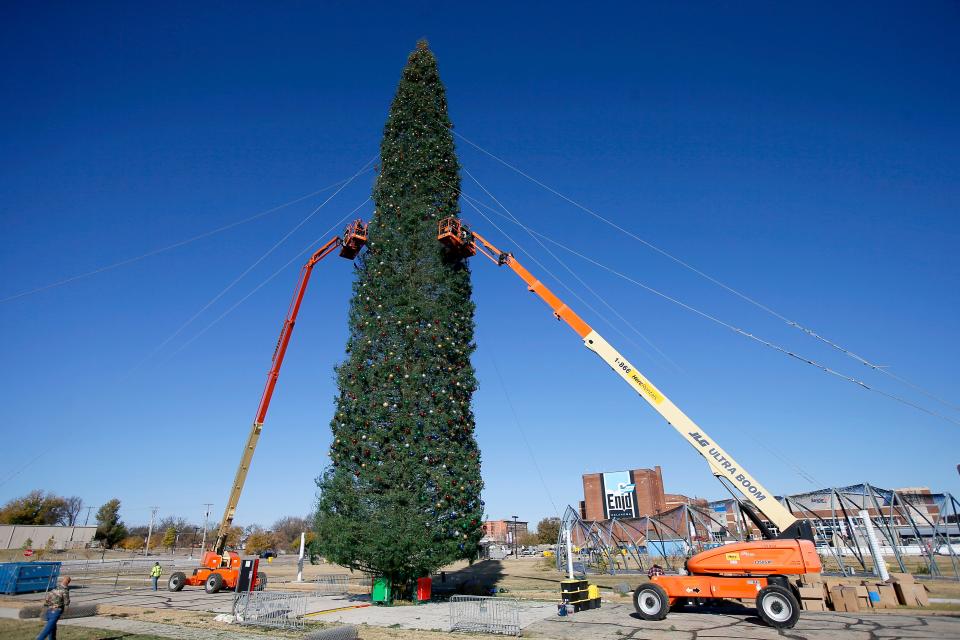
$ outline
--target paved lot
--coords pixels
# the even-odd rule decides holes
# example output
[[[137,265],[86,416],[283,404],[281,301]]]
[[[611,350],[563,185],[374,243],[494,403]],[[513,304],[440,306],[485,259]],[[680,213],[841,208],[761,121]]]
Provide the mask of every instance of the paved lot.
[[[784,637],[794,640],[877,640],[903,638],[960,639],[960,615],[923,615],[896,613],[871,613],[857,614],[805,612],[796,627],[781,634],[761,622],[752,608],[732,606],[723,609],[672,613],[662,622],[645,621],[636,616],[631,605],[607,603],[600,609],[559,617],[554,604],[522,602],[521,617],[524,637],[551,638],[559,640],[659,640],[697,640],[731,638],[746,640],[779,640]],[[449,630],[449,606],[446,602],[416,606],[343,608],[366,602],[366,598],[355,596],[309,596],[307,608],[310,620],[422,630]],[[215,613],[229,612],[233,601],[231,593],[209,595],[200,590],[187,590],[177,593],[139,589],[115,591],[107,587],[72,590],[72,602],[130,606],[156,610],[205,611]],[[220,631],[189,629],[166,624],[97,617],[67,621],[72,624],[159,635],[184,639],[240,637],[246,635],[240,626],[231,634]],[[15,610],[0,612],[13,618]],[[23,597],[25,605],[35,598]]]
[[[759,619],[752,608],[732,608],[715,611],[672,613],[663,622],[648,622],[637,617],[631,605],[611,604],[596,610],[581,612],[568,617],[554,617],[535,623],[524,630],[524,637],[554,638],[560,640],[657,640],[661,638],[675,640],[702,640],[708,638],[736,638],[744,640],[773,640],[785,637],[795,640],[872,640],[902,638],[928,638],[947,639],[960,638],[960,616],[926,616],[891,614],[804,613],[795,628],[785,631],[782,636]]]
[[[391,607],[373,606],[322,613],[326,610],[369,602],[367,597],[336,597],[326,596],[322,598],[311,598],[308,602],[308,611],[319,612],[307,615],[309,620],[324,622],[339,622],[349,624],[367,624],[377,626],[394,626],[405,629],[435,630],[450,631],[450,604],[445,602],[435,602],[412,606],[397,606]],[[519,602],[521,628],[525,628],[557,613],[556,604],[527,601]]]

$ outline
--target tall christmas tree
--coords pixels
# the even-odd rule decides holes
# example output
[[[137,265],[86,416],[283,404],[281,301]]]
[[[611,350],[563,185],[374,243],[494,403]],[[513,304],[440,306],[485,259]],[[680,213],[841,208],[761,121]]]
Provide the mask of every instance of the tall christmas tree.
[[[448,253],[436,239],[439,220],[458,213],[459,172],[444,89],[433,54],[423,40],[410,55],[389,112],[380,149],[381,168],[373,192],[375,206],[366,253],[359,259],[349,314],[348,358],[337,368],[338,386],[329,466],[319,481],[316,551],[335,563],[383,575],[398,583],[422,576],[457,559],[475,559],[482,530],[480,455],[475,439],[471,399],[477,383],[470,359],[473,350],[474,312],[469,268],[463,258]]]

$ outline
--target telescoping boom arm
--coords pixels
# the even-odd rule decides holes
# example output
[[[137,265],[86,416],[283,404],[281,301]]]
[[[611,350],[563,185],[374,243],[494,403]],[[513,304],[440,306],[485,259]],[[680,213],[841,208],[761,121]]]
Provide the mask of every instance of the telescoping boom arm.
[[[230,494],[219,528],[213,551],[218,555],[222,555],[224,551],[228,532],[232,524],[237,506],[260,434],[262,429],[301,304],[314,267],[321,260],[339,247],[339,256],[353,260],[367,240],[367,228],[363,220],[357,219],[346,228],[343,235],[332,238],[312,255],[301,269],[298,281],[273,354],[271,367],[268,373],[266,384],[238,466]]]
[[[452,249],[470,257],[479,252],[499,266],[507,265],[527,284],[528,290],[538,295],[551,309],[557,318],[567,323],[583,340],[585,346],[596,354],[622,378],[686,440],[705,458],[714,475],[730,481],[763,514],[780,530],[781,537],[799,537],[800,533],[797,519],[758,481],[700,427],[677,407],[667,396],[645,377],[621,354],[541,282],[519,263],[513,255],[503,252],[476,232],[465,229],[457,218],[448,218],[440,221],[438,239]]]

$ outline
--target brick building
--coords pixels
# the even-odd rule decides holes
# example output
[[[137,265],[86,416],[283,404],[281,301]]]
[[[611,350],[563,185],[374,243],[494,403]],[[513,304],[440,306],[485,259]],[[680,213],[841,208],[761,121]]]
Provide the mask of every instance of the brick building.
[[[703,508],[707,508],[709,503],[706,499],[700,498],[691,498],[682,494],[665,494],[665,507],[664,511],[668,511],[682,505],[693,506]]]
[[[484,538],[489,542],[508,543],[512,543],[514,539],[512,534],[516,531],[516,540],[523,539],[528,532],[528,523],[525,521],[503,520],[488,520],[483,523]]]
[[[585,520],[603,521],[612,517],[628,518],[659,513],[668,508],[663,486],[661,467],[657,466],[653,469],[635,469],[628,471],[583,474],[584,499],[580,503],[580,516]]]

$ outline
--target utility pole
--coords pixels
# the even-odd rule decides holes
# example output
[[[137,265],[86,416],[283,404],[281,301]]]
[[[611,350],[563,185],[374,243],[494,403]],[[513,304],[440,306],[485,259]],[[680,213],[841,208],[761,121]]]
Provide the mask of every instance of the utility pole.
[[[513,537],[512,535],[513,543],[514,557],[518,558],[517,530],[517,522],[518,518],[517,514],[512,516],[513,522]]]
[[[93,507],[92,506],[88,506],[87,508],[87,512],[84,525],[85,527],[88,526],[89,518]]]
[[[151,514],[150,523],[148,529],[148,533],[147,540],[145,545],[145,549],[144,556],[148,555],[149,551],[150,543],[154,521],[155,516],[159,508],[154,506],[155,507],[151,507]]]
[[[200,552],[201,559],[203,558],[203,554],[205,549],[205,545],[207,533],[207,526],[208,518],[210,511],[212,507],[212,503],[205,503],[205,511],[203,529],[203,534]]]

